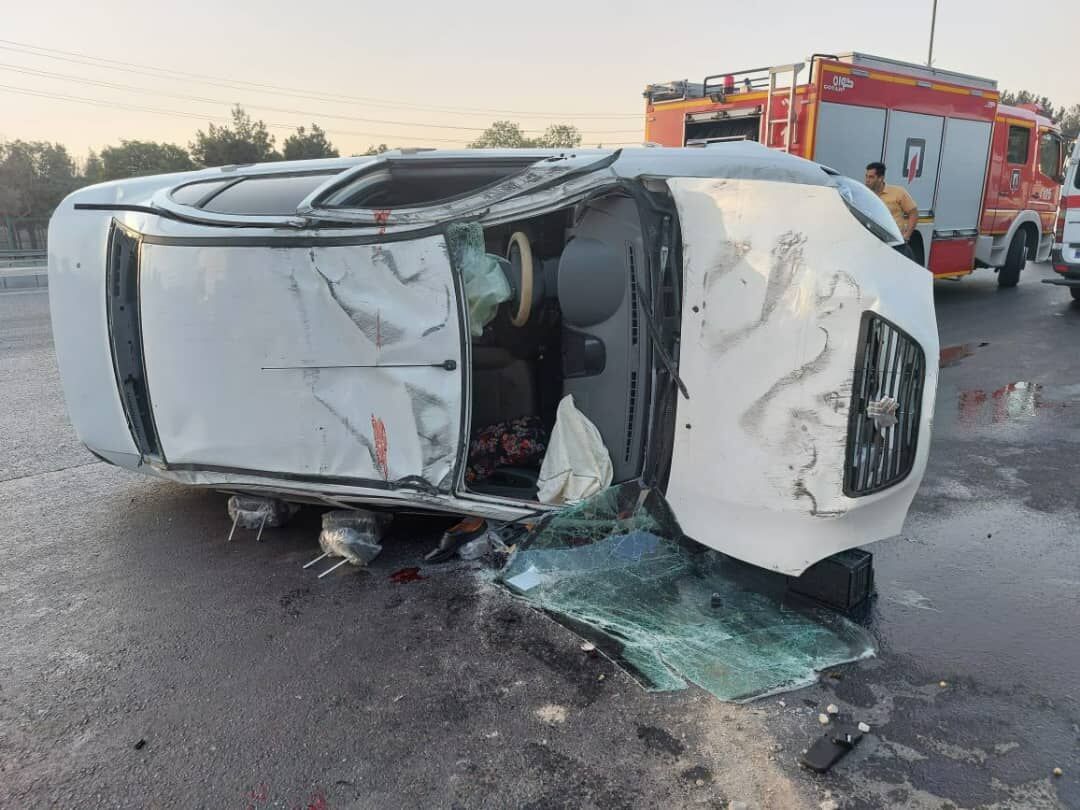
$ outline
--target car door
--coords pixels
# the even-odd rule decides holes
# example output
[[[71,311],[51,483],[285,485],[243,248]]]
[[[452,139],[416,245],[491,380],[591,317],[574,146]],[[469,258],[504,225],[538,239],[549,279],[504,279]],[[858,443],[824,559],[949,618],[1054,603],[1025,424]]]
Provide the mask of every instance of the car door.
[[[515,152],[389,156],[334,173],[319,183],[262,173],[205,194],[173,190],[155,197],[155,204],[183,221],[230,227],[197,230],[205,235],[142,237],[140,293],[146,375],[160,451],[169,467],[246,471],[384,487],[406,484],[445,492],[452,491],[468,425],[464,416],[469,384],[463,366],[467,316],[443,231],[453,221],[475,219],[497,208],[504,218],[585,192],[606,178],[596,171],[616,161],[618,151],[558,154]],[[299,203],[280,204],[306,182],[311,190]]]
[[[138,293],[146,384],[161,461],[170,468],[242,473],[379,488],[410,486],[426,490],[449,491],[461,450],[463,401],[462,352],[463,325],[457,284],[442,233],[380,243],[368,237],[326,234],[237,236],[201,229],[204,235],[140,237]]]

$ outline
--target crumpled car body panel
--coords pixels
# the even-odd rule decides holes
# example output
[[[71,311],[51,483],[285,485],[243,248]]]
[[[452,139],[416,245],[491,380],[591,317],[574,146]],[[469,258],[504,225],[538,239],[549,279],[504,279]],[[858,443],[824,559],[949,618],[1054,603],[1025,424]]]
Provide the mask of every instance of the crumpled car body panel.
[[[450,480],[458,457],[462,394],[460,374],[443,366],[461,367],[459,312],[444,238],[440,235],[386,245],[324,246],[286,250],[261,247],[143,245],[141,302],[144,351],[155,424],[169,465],[195,465],[289,474],[301,477],[383,482],[418,476],[437,488]]]
[[[687,534],[704,544],[762,567],[795,575],[832,553],[898,533],[925,468],[936,388],[938,345],[931,276],[865,231],[832,189],[748,180],[673,179],[669,183],[678,206],[684,241],[684,301],[679,372],[692,392],[689,400],[679,398],[674,451],[667,497]],[[853,381],[864,311],[871,311],[897,324],[918,341],[927,359],[920,412],[919,443],[911,470],[902,481],[877,493],[852,498],[843,494]]]

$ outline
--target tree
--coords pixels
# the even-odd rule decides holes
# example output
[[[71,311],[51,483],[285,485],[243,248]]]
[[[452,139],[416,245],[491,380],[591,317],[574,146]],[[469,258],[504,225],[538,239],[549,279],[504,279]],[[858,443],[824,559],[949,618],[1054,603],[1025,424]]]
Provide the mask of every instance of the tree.
[[[284,142],[282,152],[285,160],[296,160],[339,157],[339,152],[327,139],[324,131],[313,122],[310,132],[306,132],[303,126],[298,127],[297,131],[294,135],[290,135]]]
[[[1075,141],[1080,135],[1080,104],[1075,104],[1067,109],[1063,107],[1059,109],[1059,118],[1058,122],[1062,130],[1062,135],[1066,142]]]
[[[380,144],[370,146],[361,156],[373,156],[385,153],[385,152],[390,151],[388,147],[385,143]]]
[[[517,123],[505,120],[496,121],[475,140],[469,144],[469,148],[573,148],[580,145],[582,138],[577,128],[571,125],[561,124],[550,125],[542,135],[536,138],[527,138]]]
[[[104,181],[104,165],[102,159],[91,149],[89,151],[81,172],[82,178],[85,183],[90,184],[98,183]]]
[[[1080,136],[1080,104],[1075,104],[1070,107],[1055,107],[1051,101],[1045,96],[1039,96],[1027,90],[1014,91],[1004,90],[1001,95],[1001,103],[1013,106],[1034,103],[1042,108],[1045,115],[1061,127],[1063,138],[1067,144]]]
[[[31,142],[16,140],[0,144],[0,214],[19,217],[30,216],[47,216],[66,195],[82,184],[73,160],[61,144],[37,141]]]
[[[469,148],[522,148],[532,146],[531,142],[525,136],[518,124],[507,120],[496,121],[475,140],[469,144]]]
[[[1022,104],[1035,104],[1042,108],[1045,115],[1053,120],[1056,120],[1056,110],[1052,102],[1044,95],[1040,96],[1028,90],[1023,90],[1015,91],[1005,90],[1001,92],[1000,103],[1011,106],[1018,106]]]
[[[280,160],[280,156],[274,149],[274,137],[269,134],[264,121],[254,121],[238,103],[232,110],[232,125],[217,126],[211,123],[207,132],[200,130],[196,133],[195,141],[189,145],[191,156],[199,166],[215,166],[252,163]]]
[[[109,146],[102,149],[100,158],[102,165],[102,179],[106,180],[192,170],[196,166],[186,150],[176,144],[134,140],[121,140],[120,146]]]
[[[580,146],[582,141],[581,133],[575,126],[564,124],[554,124],[549,126],[541,136],[534,141],[534,145],[546,148],[575,148]]]

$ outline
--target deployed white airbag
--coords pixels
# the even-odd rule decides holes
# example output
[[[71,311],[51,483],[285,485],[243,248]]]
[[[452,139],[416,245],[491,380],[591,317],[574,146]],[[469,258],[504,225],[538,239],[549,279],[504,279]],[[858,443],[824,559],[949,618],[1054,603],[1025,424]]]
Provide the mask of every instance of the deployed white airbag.
[[[608,487],[613,480],[613,467],[609,453],[596,426],[576,408],[571,394],[561,400],[547,451],[541,466],[538,482],[538,499],[545,503],[575,503]]]

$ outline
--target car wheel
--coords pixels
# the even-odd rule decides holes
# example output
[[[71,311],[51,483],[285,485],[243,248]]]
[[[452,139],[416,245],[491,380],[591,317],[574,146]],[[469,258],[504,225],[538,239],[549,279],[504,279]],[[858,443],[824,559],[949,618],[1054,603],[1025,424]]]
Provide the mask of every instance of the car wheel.
[[[1027,239],[1027,233],[1026,228],[1021,228],[1014,236],[1007,253],[1005,264],[998,270],[998,285],[1002,288],[1012,288],[1018,284],[1021,272],[1026,264],[1027,249],[1026,245]]]
[[[1073,287],[1069,289],[1071,294],[1074,300],[1080,301],[1080,287]]]

